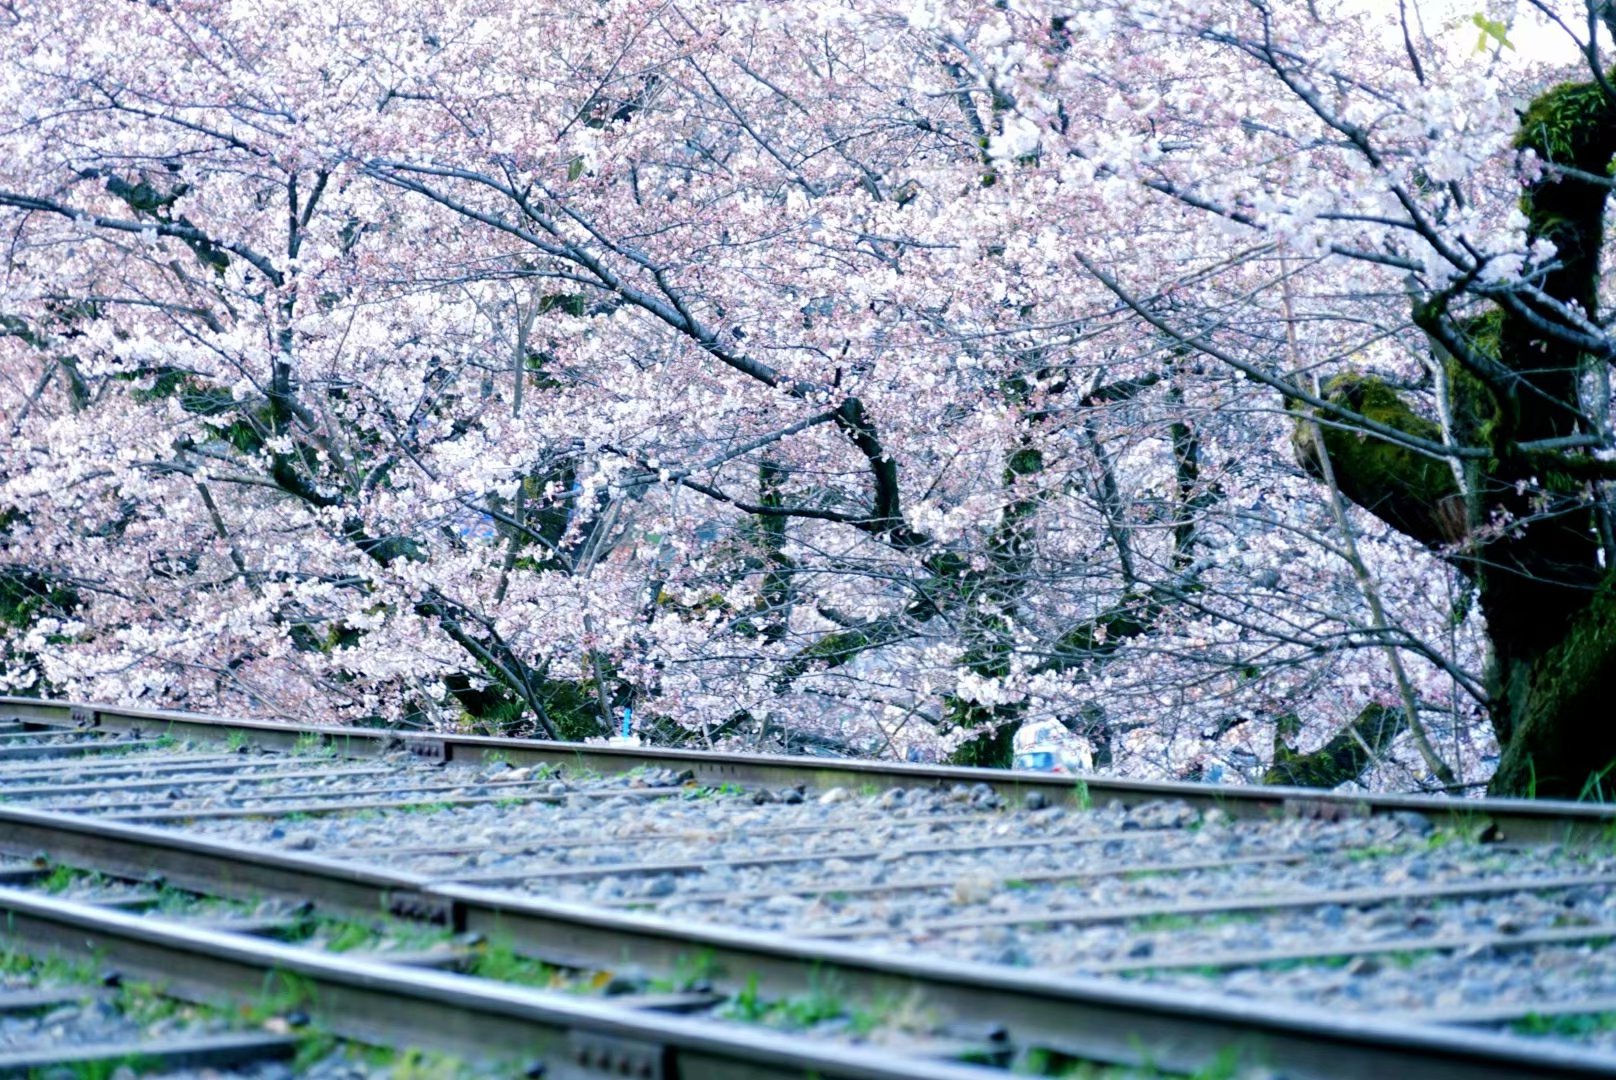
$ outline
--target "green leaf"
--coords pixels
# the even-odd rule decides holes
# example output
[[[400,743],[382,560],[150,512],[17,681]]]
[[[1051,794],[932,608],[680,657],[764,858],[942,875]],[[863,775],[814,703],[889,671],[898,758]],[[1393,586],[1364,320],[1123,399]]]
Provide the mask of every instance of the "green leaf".
[[[576,181],[582,174],[584,170],[584,159],[580,156],[574,158],[570,163],[568,169],[568,181]]]
[[[1491,19],[1480,13],[1472,15],[1472,22],[1480,29],[1481,33],[1478,38],[1477,52],[1486,52],[1488,48],[1488,38],[1494,40],[1500,46],[1514,51],[1515,47],[1507,38],[1508,26],[1503,22]]]

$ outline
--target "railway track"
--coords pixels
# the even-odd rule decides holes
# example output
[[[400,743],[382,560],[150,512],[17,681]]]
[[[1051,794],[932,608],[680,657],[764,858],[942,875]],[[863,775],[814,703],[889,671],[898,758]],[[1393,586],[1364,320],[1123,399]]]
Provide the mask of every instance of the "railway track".
[[[0,900],[11,950],[79,955],[185,999],[251,1004],[279,979],[319,1030],[365,1044],[429,1047],[518,1073],[542,1061],[549,1076],[985,1076],[1107,1066],[1189,1073],[1214,1067],[1290,1076],[1616,1076],[1616,849],[1612,814],[1601,807],[1502,801],[1343,798],[1296,791],[1072,779],[958,769],[724,756],[285,726],[0,698],[0,857]],[[256,1060],[294,1051],[294,1032],[201,1024],[146,1047],[149,1060]],[[364,955],[337,955],[319,945],[364,936]],[[24,985],[14,1008],[54,991]],[[28,1072],[0,1052],[0,1075]]]

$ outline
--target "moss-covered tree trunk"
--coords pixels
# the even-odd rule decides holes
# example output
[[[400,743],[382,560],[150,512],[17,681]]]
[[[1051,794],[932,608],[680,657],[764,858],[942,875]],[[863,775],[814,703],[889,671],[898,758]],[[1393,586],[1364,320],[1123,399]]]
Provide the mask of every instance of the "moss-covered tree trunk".
[[[1556,632],[1543,634],[1538,642],[1521,635],[1502,635],[1511,639],[1495,650],[1490,679],[1493,721],[1504,751],[1489,790],[1495,793],[1579,798],[1616,763],[1616,587],[1608,580],[1580,610],[1549,625]],[[1512,598],[1526,605],[1510,612],[1493,600],[1488,619],[1514,620],[1519,627],[1542,626],[1543,618],[1524,595]]]
[[[1300,730],[1300,722],[1294,713],[1281,717],[1276,726],[1272,764],[1263,776],[1263,783],[1294,786],[1331,788],[1359,776],[1390,748],[1391,743],[1407,727],[1407,716],[1403,710],[1371,703],[1321,748],[1306,754],[1297,753],[1289,742]]]
[[[1616,552],[1602,551],[1597,478],[1609,478],[1610,468],[1573,444],[1592,432],[1579,387],[1588,373],[1610,357],[1588,353],[1590,340],[1578,320],[1596,321],[1607,175],[1616,151],[1616,111],[1596,84],[1562,84],[1538,97],[1524,115],[1516,145],[1546,164],[1521,200],[1531,238],[1552,241],[1555,259],[1543,267],[1536,286],[1493,296],[1490,313],[1451,312],[1448,293],[1415,308],[1414,321],[1426,331],[1447,373],[1449,429],[1458,445],[1485,452],[1466,459],[1458,476],[1448,463],[1358,432],[1328,427],[1322,437],[1345,495],[1405,534],[1439,551],[1473,580],[1488,626],[1491,654],[1487,679],[1490,715],[1503,753],[1490,790],[1497,794],[1575,797],[1616,759]],[[1372,419],[1434,442],[1441,438],[1438,426],[1416,414],[1394,389],[1374,379],[1351,373],[1327,383],[1325,397]],[[1305,417],[1296,431],[1298,458],[1316,471],[1319,456]]]

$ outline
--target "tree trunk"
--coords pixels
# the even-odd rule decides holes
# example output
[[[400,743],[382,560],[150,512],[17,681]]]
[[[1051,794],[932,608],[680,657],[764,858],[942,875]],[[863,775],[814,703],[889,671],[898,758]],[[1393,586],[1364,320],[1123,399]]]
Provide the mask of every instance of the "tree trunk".
[[[1370,703],[1344,728],[1319,749],[1306,754],[1299,754],[1290,747],[1288,740],[1300,725],[1293,713],[1281,718],[1275,733],[1273,763],[1263,776],[1263,783],[1328,789],[1358,778],[1390,745],[1407,726],[1407,716],[1403,710]]]
[[[1512,642],[1510,651],[1496,651],[1490,673],[1493,718],[1504,748],[1490,791],[1532,797],[1580,798],[1589,795],[1616,762],[1616,641],[1616,583],[1607,583],[1587,606],[1556,633],[1545,633],[1541,613],[1529,605],[1514,611],[1489,610],[1489,619],[1536,627],[1549,646],[1529,651]]]
[[[948,758],[948,763],[954,765],[1009,769],[1013,761],[1015,733],[1020,729],[1019,709],[1010,710],[1003,706],[990,708],[952,698],[949,703],[949,719],[955,727],[981,728],[980,732],[956,748]]]
[[[1294,440],[1300,462],[1320,475],[1319,440],[1335,467],[1343,494],[1396,529],[1435,550],[1476,583],[1491,647],[1487,686],[1491,719],[1503,752],[1489,791],[1499,795],[1578,797],[1616,763],[1616,711],[1607,697],[1616,686],[1616,551],[1602,550],[1600,478],[1610,470],[1580,450],[1547,450],[1594,436],[1579,390],[1585,375],[1610,358],[1589,353],[1584,325],[1596,323],[1607,170],[1616,152],[1616,116],[1598,85],[1560,85],[1540,95],[1524,113],[1515,145],[1546,164],[1520,202],[1531,238],[1552,241],[1555,260],[1538,268],[1541,292],[1573,314],[1563,318],[1528,289],[1494,296],[1495,308],[1484,315],[1450,312],[1448,292],[1415,306],[1414,320],[1429,336],[1446,375],[1449,431],[1458,445],[1486,452],[1464,460],[1463,485],[1450,464],[1368,434],[1332,427],[1320,436],[1309,415],[1298,419]],[[1442,430],[1410,407],[1396,390],[1377,379],[1349,372],[1326,383],[1324,397],[1369,418],[1433,443]]]

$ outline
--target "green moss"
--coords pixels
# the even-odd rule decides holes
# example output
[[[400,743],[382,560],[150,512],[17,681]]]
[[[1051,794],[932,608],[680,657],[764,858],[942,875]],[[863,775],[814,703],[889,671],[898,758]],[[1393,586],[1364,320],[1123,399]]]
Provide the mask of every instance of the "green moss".
[[[1007,719],[994,710],[977,704],[950,697],[947,702],[947,722],[954,727],[975,727],[979,725],[992,725],[956,748],[947,760],[950,765],[992,768],[1009,768],[1012,762],[1015,735],[1021,725],[1019,719]]]
[[[213,384],[180,369],[166,367],[133,372],[120,378],[128,380],[152,378],[149,388],[131,390],[130,397],[136,403],[147,404],[169,398],[176,399],[184,411],[193,415],[215,419],[206,425],[212,436],[228,442],[238,450],[248,453],[260,451],[264,445],[262,433],[270,422],[267,408],[249,409],[236,399],[228,388]]]
[[[1601,90],[1595,83],[1563,83],[1534,98],[1523,115],[1514,143],[1517,149],[1531,149],[1547,161],[1568,164],[1584,160],[1600,146],[1609,145],[1612,135],[1608,129],[1601,130],[1608,109]]]
[[[1126,596],[1110,609],[1091,620],[1081,623],[1065,632],[1057,641],[1053,651],[1058,660],[1052,667],[1064,668],[1114,652],[1127,641],[1148,631],[1165,610],[1162,604],[1150,597],[1139,595]]]
[[[1443,499],[1460,494],[1457,481],[1447,462],[1368,433],[1321,424],[1316,435],[1313,420],[1331,420],[1321,409],[1296,419],[1292,437],[1299,461],[1312,475],[1323,477],[1317,442],[1321,435],[1342,494],[1400,531],[1434,547],[1443,543],[1450,532],[1441,523],[1438,507]],[[1440,442],[1443,436],[1438,424],[1417,414],[1392,387],[1374,376],[1349,371],[1333,378],[1322,387],[1324,399],[1392,429],[1429,441]]]
[[[1043,469],[1043,456],[1040,450],[1032,447],[1023,447],[1010,454],[1005,470],[1004,481],[1007,485],[1013,482],[1019,477],[1035,474]]]
[[[1491,388],[1456,359],[1448,356],[1443,365],[1448,393],[1449,422],[1453,437],[1460,445],[1492,448],[1495,455],[1500,455],[1504,449],[1498,440],[1501,422],[1504,418],[1502,404]],[[1483,314],[1458,322],[1457,327],[1472,350],[1490,360],[1501,360],[1503,321],[1502,311],[1493,309]],[[1478,473],[1470,477],[1470,488],[1479,487],[1480,477]],[[1474,471],[1482,467],[1477,463],[1467,466]]]
[[[469,675],[457,674],[445,679],[445,684],[464,710],[462,726],[467,731],[503,735],[525,734],[528,709],[522,699],[501,684],[491,681],[481,686],[474,685]],[[593,680],[566,680],[545,678],[535,672],[530,679],[548,719],[561,739],[575,741],[602,734]]]
[[[584,315],[587,308],[587,298],[584,294],[568,293],[552,293],[540,298],[539,309],[540,314],[557,311],[576,317]]]
[[[853,628],[827,635],[801,652],[799,659],[807,661],[827,661],[831,667],[845,662],[863,650],[875,644],[874,639],[861,629]]]
[[[55,584],[46,577],[32,572],[0,569],[0,623],[22,630],[31,625],[34,620],[47,612],[65,615],[78,605],[78,595],[72,591]]]
[[[1275,738],[1273,763],[1264,775],[1263,783],[1329,789],[1358,777],[1374,758],[1385,751],[1406,726],[1406,715],[1402,710],[1371,703],[1322,747],[1308,754],[1298,754],[1289,746],[1283,717]]]
[[[1553,296],[1581,304],[1591,315],[1596,311],[1599,253],[1603,240],[1603,212],[1607,194],[1606,186],[1558,175],[1551,171],[1527,187],[1520,204],[1529,221],[1529,235],[1548,239],[1556,245],[1560,268],[1549,274],[1544,287]],[[1533,149],[1542,160],[1604,177],[1616,152],[1616,127],[1601,89],[1594,83],[1565,83],[1537,96],[1525,112],[1514,143],[1518,149]],[[1506,351],[1533,356],[1536,364],[1560,361],[1552,353],[1546,358],[1519,349],[1532,335],[1529,327],[1523,326],[1506,335]],[[1513,349],[1507,343],[1511,336],[1523,338]]]
[[[1497,709],[1510,708],[1510,714],[1500,718],[1513,734],[1489,788],[1492,794],[1576,798],[1616,764],[1616,732],[1609,722],[1609,688],[1616,684],[1616,577],[1608,578],[1585,609],[1573,619],[1561,640],[1528,663],[1518,663],[1500,676],[1517,684],[1499,687]]]

